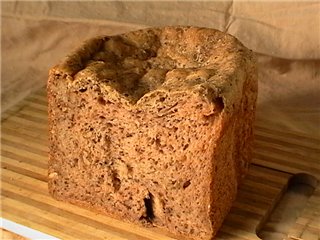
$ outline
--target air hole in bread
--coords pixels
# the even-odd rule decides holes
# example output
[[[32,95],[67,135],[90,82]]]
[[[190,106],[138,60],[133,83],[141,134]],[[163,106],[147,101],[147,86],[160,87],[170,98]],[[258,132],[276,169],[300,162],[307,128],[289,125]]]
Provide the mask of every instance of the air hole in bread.
[[[189,146],[189,144],[185,144],[183,148],[183,150],[186,150]]]
[[[98,96],[98,103],[102,105],[106,105],[106,102],[104,98],[100,96],[99,98]]]
[[[133,173],[133,167],[128,164],[127,163],[126,167],[127,165],[128,175],[132,175]]]
[[[155,217],[153,207],[153,195],[149,192],[147,196],[146,197],[145,199],[144,197],[145,210],[145,214],[139,218],[141,219],[139,220],[146,220],[148,222],[152,222]]]
[[[114,192],[116,192],[120,189],[121,185],[121,181],[117,172],[118,171],[113,171],[112,176],[112,182],[114,190]]]
[[[224,102],[222,97],[218,97],[212,102],[214,102],[216,107],[218,111],[222,111],[224,108]]]
[[[159,101],[162,102],[164,102],[166,98],[164,97],[160,97]]]
[[[192,181],[188,180],[183,184],[183,189],[186,189],[189,185],[190,187],[191,182]]]
[[[79,160],[78,158],[74,158],[71,162],[70,160],[70,166],[72,167],[74,167],[78,166],[79,162],[78,164]]]
[[[79,88],[79,92],[83,93],[83,92],[87,91],[87,88],[81,88],[80,90]]]

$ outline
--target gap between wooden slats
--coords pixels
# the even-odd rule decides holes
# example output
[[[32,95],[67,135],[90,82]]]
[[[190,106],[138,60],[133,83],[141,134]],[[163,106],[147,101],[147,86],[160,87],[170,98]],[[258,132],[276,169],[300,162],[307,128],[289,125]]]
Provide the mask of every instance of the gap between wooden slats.
[[[2,129],[1,129],[4,134],[7,130],[11,131],[16,132],[17,135],[21,134],[26,135],[37,140],[43,140],[45,145],[48,143],[46,143],[48,140],[48,131],[47,129],[43,129],[38,131],[35,131],[33,127],[28,126],[16,125],[16,123],[9,121],[7,121],[2,123]]]
[[[17,160],[17,161],[26,163],[43,169],[47,169],[48,163],[48,161],[39,161],[33,158],[32,158],[25,156],[23,158],[15,153],[10,152],[3,150],[1,152],[1,156],[10,159]]]
[[[48,152],[48,146],[40,143],[38,143],[31,141],[26,141],[22,138],[20,138],[16,136],[12,136],[4,134],[2,134],[1,139],[1,143],[4,145],[14,147],[18,150],[22,149],[28,151],[28,150],[32,153],[38,154],[40,155],[47,156]]]
[[[279,172],[280,171],[275,172],[275,170],[270,170],[270,169],[259,166],[252,164],[250,167],[249,171],[249,175],[252,176],[259,178],[262,180],[265,180],[283,185],[288,181],[286,180],[292,176],[292,175],[287,173]]]
[[[320,196],[318,195],[314,195],[317,193],[314,193],[310,198],[307,204],[311,203],[309,204],[317,206],[319,207],[319,211],[320,209],[320,203],[319,205],[320,201]],[[318,186],[318,190],[320,187],[320,186]]]
[[[260,183],[249,181],[244,181],[241,185],[241,190],[252,193],[257,192],[261,195],[264,196],[268,197],[271,196],[275,196],[279,191],[282,187],[281,186],[275,187],[270,186],[262,183]],[[264,191],[261,191],[262,190]]]
[[[44,87],[36,91],[34,95],[46,98],[47,94],[46,89],[46,87]]]
[[[4,163],[4,166],[14,166],[22,169],[27,170],[36,174],[43,174],[43,176],[45,176],[47,172],[47,168],[40,168],[31,164],[29,164],[25,162],[14,159],[12,159],[2,156],[1,159],[3,165]]]
[[[277,144],[294,148],[301,149],[305,151],[311,151],[315,153],[320,153],[320,150],[318,145],[316,144],[305,142],[300,142],[300,140],[289,138],[284,138],[280,136],[276,135],[268,134],[263,132],[259,132],[255,134],[255,139],[258,140],[266,142],[272,142],[275,144]]]
[[[290,231],[289,236],[291,235],[301,237],[302,240],[311,240],[310,238],[308,239],[304,238],[303,239],[303,235],[309,234],[312,234],[314,238],[312,240],[319,240],[319,234],[320,236],[319,228],[315,228],[311,227],[308,225],[306,225],[308,226],[295,223],[293,227],[293,230]],[[295,234],[292,234],[293,233]]]
[[[236,228],[233,226],[223,225],[220,231],[223,233],[229,234],[233,237],[228,239],[230,240],[234,240],[238,239],[245,240],[262,240],[258,238],[255,233],[250,233],[244,230]],[[226,240],[223,238],[216,238],[221,240]]]
[[[61,215],[52,214],[51,211],[41,209],[38,205],[32,205],[27,202],[21,201],[16,200],[16,198],[6,198],[2,200],[3,207],[6,209],[3,211],[19,212],[19,215],[27,215],[31,222],[35,222],[39,223],[40,219],[42,224],[47,226],[58,231],[64,232],[64,234],[68,234],[68,239],[103,239],[102,236],[106,236],[107,239],[113,240],[117,239],[122,240],[127,238],[116,237],[107,232],[102,231],[97,228],[90,226],[84,223],[80,223],[76,219],[66,218]],[[65,224],[61,225],[62,221]],[[89,234],[93,232],[95,234]],[[57,237],[59,237],[60,233]]]
[[[39,105],[42,107],[38,108],[40,107],[35,107],[29,104],[27,104],[20,110],[25,110],[30,112],[34,112],[40,114],[44,115],[42,116],[47,116],[48,114],[47,104],[43,105]],[[32,103],[34,103],[33,101]],[[44,107],[46,108],[43,108]]]
[[[320,221],[320,210],[318,206],[313,204],[314,205],[308,205],[307,203],[307,205],[303,211],[299,218],[304,219],[309,219],[318,218],[319,220]],[[320,222],[319,223],[319,229],[320,227]]]
[[[299,160],[306,160],[306,157],[308,157],[308,161],[316,162],[320,159],[319,158],[318,154],[313,154],[310,152],[303,151],[299,151],[298,149],[291,148],[287,148],[283,146],[281,146],[268,142],[263,142],[255,141],[254,146],[254,152],[263,152],[266,154],[274,154],[274,155],[292,159],[296,161]]]
[[[48,115],[45,113],[41,111],[36,111],[25,108],[20,111],[21,115],[17,115],[19,116],[23,116],[22,115],[29,117],[32,117],[36,119],[38,119],[42,122],[40,123],[44,123],[46,124],[48,119]]]
[[[319,197],[312,195],[307,202],[306,207],[306,209],[310,208],[314,208],[317,212],[319,215],[320,217],[320,206],[319,201],[320,203],[320,197],[318,196]],[[320,188],[320,186],[317,187]]]
[[[241,238],[243,237],[233,235],[232,232],[226,232],[221,230],[218,234],[218,236],[216,236],[215,240],[248,240],[245,238]],[[251,240],[252,240],[252,238],[248,239]],[[260,238],[259,240],[261,240]]]
[[[308,173],[315,176],[318,176],[319,174],[318,170],[309,167],[303,166],[305,165],[300,166],[300,165],[289,166],[280,161],[280,160],[269,158],[262,156],[254,156],[253,161],[254,164],[270,168],[275,170],[280,169],[278,170],[294,174],[303,172]]]
[[[319,214],[316,218],[316,216],[313,216],[313,218],[299,218],[296,222],[296,224],[299,224],[303,226],[306,226],[314,230],[314,231],[318,230],[319,232],[320,228],[320,217]],[[320,232],[319,233],[320,235]]]
[[[241,209],[246,209],[250,212],[254,212],[260,215],[262,215],[266,213],[265,204],[259,206],[255,205],[254,206],[252,202],[244,201],[241,199],[237,198],[237,201],[234,202],[233,207]]]
[[[263,176],[256,176],[249,174],[246,177],[246,181],[250,181],[265,184],[271,187],[279,188],[279,186],[282,186],[286,184],[287,180],[288,179],[283,179],[283,181],[277,182],[279,181],[274,181],[272,178],[268,179],[267,176],[261,177]]]
[[[254,164],[270,168],[275,170],[280,169],[280,171],[281,171],[294,174],[299,173],[308,173],[312,175],[316,175],[314,173],[310,172],[307,171],[299,168],[295,168],[290,166],[288,166],[280,162],[271,162],[270,159],[265,159],[265,160],[257,158],[254,158],[253,161]]]
[[[33,131],[37,131],[46,132],[48,128],[47,124],[40,124],[36,122],[22,118],[18,117],[14,115],[12,116],[11,116],[9,120],[11,124],[15,124],[16,125],[18,129],[17,130],[20,128],[24,128],[25,127],[30,128],[35,130]],[[3,128],[4,127],[3,125],[5,124],[2,124]]]
[[[306,143],[315,144],[319,149],[320,139],[318,138],[316,138],[306,134],[298,132],[294,132],[282,131],[272,128],[273,124],[274,123],[268,123],[261,125],[263,123],[259,122],[257,123],[255,123],[254,128],[256,133],[262,132],[270,134],[274,136],[281,136],[288,139],[295,139]]]
[[[31,177],[35,179],[40,180],[44,182],[47,182],[47,177],[40,173],[37,173],[33,171],[16,166],[13,165],[9,163],[1,162],[3,163],[1,165],[2,169],[7,169],[21,174],[25,176]]]
[[[304,162],[307,159],[301,160],[294,161],[296,160],[293,158],[281,156],[274,154],[271,151],[268,155],[268,152],[260,151],[258,152],[254,152],[253,156],[258,159],[265,160],[269,160],[267,161],[279,163],[280,162],[284,165],[311,172],[314,172],[320,174],[320,164],[315,162],[309,161],[308,163]],[[307,158],[307,157],[308,156],[304,157]]]
[[[228,226],[233,227],[236,229],[240,229],[249,233],[255,233],[256,226],[257,226],[262,218],[262,217],[257,214],[249,213],[245,211],[237,212],[234,208],[228,215],[225,220],[223,224],[224,225]]]
[[[40,104],[47,105],[47,98],[46,96],[42,96],[35,94],[28,98],[29,101],[35,102]]]
[[[32,106],[33,106],[37,107],[33,109],[35,109],[40,110],[45,113],[47,112],[47,104],[45,98],[40,99],[39,97],[33,97],[37,95],[32,94],[31,95],[20,102],[14,106],[9,109],[6,110],[1,116],[1,121],[4,121],[11,116],[18,113],[19,112],[26,108],[32,108]],[[47,94],[41,90],[43,93],[41,94]],[[39,103],[41,104],[37,104],[37,102]]]
[[[48,124],[47,118],[39,118],[35,116],[31,115],[28,115],[21,112],[23,111],[21,111],[16,114],[14,114],[11,118],[10,116],[10,120],[15,119],[19,119],[19,120],[22,124],[24,121],[28,122],[32,122],[37,124],[43,127],[47,127],[47,122]]]
[[[247,192],[243,189],[240,186],[240,190],[238,192],[237,198],[241,200],[241,202],[248,202],[258,207],[264,207],[269,205],[270,203],[271,198],[268,196],[261,196],[260,193],[256,193],[252,191],[251,192]]]
[[[15,138],[17,139],[13,141],[20,142],[22,141],[27,142],[32,142],[36,144],[42,145],[44,147],[48,149],[48,136],[42,136],[42,140],[39,136],[40,135],[30,136],[28,132],[17,131],[14,129],[10,129],[7,125],[5,129],[2,129],[1,136],[5,138],[4,136],[8,136],[12,141],[14,137]]]
[[[48,155],[47,153],[43,153],[41,154],[37,153],[33,153],[23,149],[21,149],[14,147],[3,144],[2,145],[2,151],[7,151],[16,154],[16,156],[20,156],[19,157],[18,161],[19,160],[23,161],[24,157],[31,158],[40,162],[42,162],[42,163],[47,161]]]
[[[38,154],[43,156],[47,156],[48,154],[48,150],[49,150],[48,146],[41,144],[36,143],[32,141],[25,141],[24,139],[14,136],[9,136],[5,134],[2,134],[1,139],[1,144],[4,145],[14,147],[19,151],[23,149],[24,150],[28,151],[28,150],[32,153]],[[43,160],[46,161],[46,159]]]
[[[28,190],[33,191],[33,193],[43,194],[48,195],[48,189],[47,182],[24,175],[20,173],[15,172],[9,169],[1,169],[2,173],[2,181],[3,181],[16,186],[17,187],[23,188],[24,190]]]
[[[141,234],[146,237],[154,240],[161,239],[166,239],[168,240],[172,238],[162,236],[154,232],[151,232],[145,229],[142,229],[134,225],[122,222],[118,220],[101,215],[97,216],[97,213],[66,203],[54,200],[47,192],[39,191],[35,191],[32,189],[36,188],[39,183],[40,182],[29,177],[28,184],[18,181],[10,182],[10,179],[6,178],[4,180],[3,188],[18,193],[23,196],[25,196],[25,201],[32,201],[32,204],[36,204],[40,205],[44,208],[50,209],[51,212],[54,211],[60,214],[68,215],[69,217],[78,219],[89,224],[95,224],[102,228],[108,229],[114,231],[119,231],[119,230],[127,232],[126,234],[129,234],[128,229],[134,232],[140,236]],[[97,217],[101,222],[96,221]],[[29,185],[26,188],[25,185]],[[39,203],[43,203],[42,205]]]
[[[27,114],[34,113],[40,117],[43,118],[47,118],[48,116],[48,111],[47,107],[44,109],[42,109],[36,108],[30,105],[25,105],[25,107],[21,109],[21,111],[25,111],[26,113]]]
[[[47,112],[48,108],[47,105],[39,103],[31,102],[33,101],[25,100],[27,101],[23,102],[29,106],[42,111],[45,112]]]

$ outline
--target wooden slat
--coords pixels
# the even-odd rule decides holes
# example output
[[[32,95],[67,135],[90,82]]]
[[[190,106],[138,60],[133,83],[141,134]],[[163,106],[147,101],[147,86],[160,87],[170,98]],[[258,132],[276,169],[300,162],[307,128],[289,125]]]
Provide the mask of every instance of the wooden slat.
[[[17,115],[19,116],[23,116],[22,115],[29,117],[34,117],[36,120],[37,122],[37,119],[41,121],[41,122],[46,124],[47,122],[47,114],[44,114],[43,111],[32,109],[25,108],[20,111],[21,115]]]
[[[47,105],[44,104],[40,102],[41,103],[34,102],[31,100],[26,100],[25,103],[29,105],[28,106],[32,107],[45,112],[47,111]]]
[[[37,173],[44,173],[42,174],[46,175],[47,168],[42,168],[35,165],[31,163],[26,162],[17,160],[16,159],[8,158],[4,156],[1,157],[1,161],[4,167],[5,166],[15,166],[32,172]]]
[[[267,152],[268,154],[272,153],[270,154],[280,155],[281,157],[288,158],[293,159],[291,160],[304,161],[307,155],[308,159],[307,161],[315,162],[314,163],[318,162],[318,154],[312,154],[312,152],[307,151],[299,151],[298,149],[292,148],[288,148],[284,146],[278,145],[274,143],[270,142],[263,142],[256,140],[254,146],[255,153],[256,152]]]
[[[1,128],[2,133],[6,133],[8,131],[17,133],[16,136],[22,135],[26,135],[28,139],[29,138],[33,138],[37,141],[39,140],[44,141],[44,145],[48,146],[47,145],[48,136],[47,133],[47,129],[44,129],[36,131],[31,127],[24,125],[17,125],[15,122],[11,121],[4,121],[6,122],[2,122],[2,130]],[[25,139],[23,136],[21,137],[24,139]]]
[[[43,96],[35,94],[28,98],[28,101],[30,101],[34,103],[38,103],[43,105],[47,105],[47,100],[46,96]]]
[[[19,159],[16,160],[23,161],[25,160],[25,156],[27,158],[31,158],[34,160],[36,160],[42,163],[44,163],[43,159],[47,157],[47,154],[45,153],[40,152],[40,153],[35,151],[31,152],[30,150],[30,152],[24,149],[17,148],[13,146],[5,145],[7,144],[2,144],[2,151],[6,151],[17,155],[18,157],[19,155]]]
[[[16,136],[11,136],[6,134],[2,134],[2,138],[1,141],[2,145],[4,145],[14,147],[22,149],[41,155],[47,155],[48,151],[48,146],[46,146],[42,144],[31,141],[22,141],[24,140]]]
[[[269,133],[275,136],[277,136],[282,135],[283,137],[290,138],[298,139],[303,142],[311,142],[315,144],[319,144],[320,143],[320,139],[316,137],[303,133],[299,132],[294,132],[292,131],[290,132],[286,130],[287,131],[282,131],[277,128],[274,127],[272,122],[265,122],[265,120],[259,119],[259,121],[256,121],[254,131],[255,129],[255,133],[259,134],[260,131]]]
[[[36,159],[31,157],[25,156],[23,156],[24,162],[27,163],[32,164],[30,165],[45,169],[46,168],[47,168],[48,163],[43,161],[39,161]],[[19,152],[13,152],[6,151],[2,149],[1,154],[2,154],[2,158],[9,158],[15,160],[21,158]]]
[[[45,131],[47,129],[47,125],[43,124],[45,123],[40,124],[32,119],[25,119],[21,117],[19,117],[15,115],[14,115],[10,117],[10,122],[16,125],[17,126],[26,126],[27,128],[30,127],[34,129],[34,131]]]
[[[39,144],[43,147],[48,149],[47,138],[46,133],[41,139],[41,135],[37,134],[36,136],[30,134],[32,133],[29,132],[25,133],[27,132],[18,131],[7,126],[6,124],[6,128],[1,130],[3,131],[1,133],[3,138],[5,138],[5,136],[8,136],[8,138],[12,138],[13,137],[17,139],[15,141],[21,142],[22,141],[34,143]]]
[[[28,176],[41,181],[46,182],[47,182],[47,177],[45,176],[43,171],[39,173],[19,166],[15,166],[14,164],[2,162],[1,166],[2,170],[7,169],[21,174],[25,176]]]
[[[270,134],[260,132],[255,135],[255,139],[261,141],[267,142],[271,142],[279,145],[284,146],[290,147],[296,149],[300,149],[303,151],[310,151],[310,152],[319,154],[320,152],[319,146],[316,144],[311,144],[306,142],[302,142],[298,140],[289,138],[281,137],[278,136],[276,137]]]
[[[229,226],[225,224],[221,227],[221,236],[219,232],[218,239],[225,240],[232,240],[236,239],[243,240],[261,240],[257,237],[256,233],[249,232],[240,228],[238,228],[234,226]],[[231,237],[225,237],[229,235]]]
[[[254,156],[254,163],[261,165],[262,165],[262,162],[265,162],[265,166],[269,166],[272,167],[272,164],[278,164],[283,165],[296,170],[290,170],[295,173],[304,172],[310,173],[315,175],[319,175],[320,171],[320,168],[318,163],[311,161],[309,161],[307,165],[302,163],[304,162],[302,161],[294,161],[294,159],[293,158],[291,162],[289,158],[285,157],[285,158],[277,156],[276,156],[271,153],[266,152],[265,154],[262,152],[258,152],[260,153],[255,152],[253,156]]]

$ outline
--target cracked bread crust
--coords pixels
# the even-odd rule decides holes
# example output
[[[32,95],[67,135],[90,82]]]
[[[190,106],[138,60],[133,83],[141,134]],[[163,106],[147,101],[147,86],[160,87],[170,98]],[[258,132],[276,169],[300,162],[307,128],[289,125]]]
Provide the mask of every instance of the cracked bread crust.
[[[50,146],[49,169],[49,191],[55,198],[93,208],[114,217],[138,224],[163,228],[176,236],[181,236],[192,239],[211,239],[216,233],[231,206],[236,194],[238,184],[247,170],[251,158],[252,130],[257,92],[257,79],[254,55],[232,36],[213,29],[189,27],[165,27],[163,28],[145,29],[121,35],[102,37],[87,41],[84,45],[51,70],[48,83]]]
[[[142,30],[116,36],[102,37],[90,40],[68,57],[52,71],[64,73],[71,76],[73,82],[80,82],[84,79],[91,78],[106,86],[108,90],[113,89],[130,103],[136,103],[146,95],[150,95],[154,91],[191,91],[200,86],[213,89],[216,95],[226,94],[234,89],[234,85],[238,84],[239,78],[233,73],[244,74],[238,71],[245,65],[244,61],[253,61],[253,53],[242,45],[238,40],[230,35],[212,29],[188,27],[168,27]],[[227,100],[234,101],[239,100],[241,94],[235,94],[231,93]]]

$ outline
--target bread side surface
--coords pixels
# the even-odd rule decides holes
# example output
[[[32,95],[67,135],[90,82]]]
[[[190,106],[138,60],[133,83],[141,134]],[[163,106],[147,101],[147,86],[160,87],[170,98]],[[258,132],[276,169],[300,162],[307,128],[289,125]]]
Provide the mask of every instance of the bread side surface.
[[[51,70],[48,82],[50,144],[49,169],[49,191],[55,198],[95,209],[114,217],[145,226],[163,228],[176,235],[194,239],[211,239],[216,233],[228,211],[236,195],[237,186],[249,166],[252,138],[252,123],[254,115],[256,92],[256,77],[253,54],[234,38],[218,31],[209,29],[186,27],[167,27],[155,29],[147,29],[117,36],[102,37],[90,40],[56,67]]]

